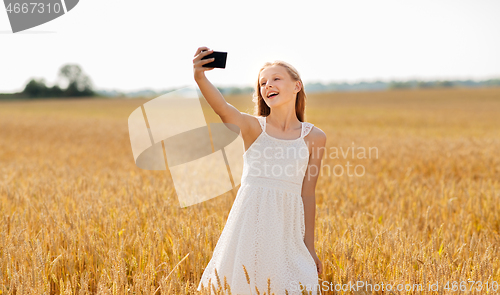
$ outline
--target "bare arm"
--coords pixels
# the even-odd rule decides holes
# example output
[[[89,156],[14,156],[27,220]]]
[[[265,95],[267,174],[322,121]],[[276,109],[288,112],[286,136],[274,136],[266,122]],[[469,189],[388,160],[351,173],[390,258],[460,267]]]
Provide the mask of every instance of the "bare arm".
[[[314,244],[315,214],[316,210],[315,187],[321,170],[321,163],[326,144],[326,136],[324,132],[318,128],[314,128],[310,135],[309,143],[311,146],[311,154],[309,158],[309,162],[304,179],[303,184],[302,193],[301,193],[304,206],[305,234],[304,241],[307,248],[313,257],[317,265],[318,273],[322,273],[322,264],[317,257]]]
[[[201,47],[197,49],[193,63],[194,78],[200,90],[207,101],[214,111],[217,113],[224,123],[230,123],[238,126],[242,132],[246,132],[250,127],[250,123],[253,118],[249,115],[238,110],[226,101],[218,89],[209,81],[205,75],[205,71],[213,70],[214,68],[201,67],[203,65],[213,61],[213,59],[208,59],[202,60],[202,58],[213,51],[206,47]]]

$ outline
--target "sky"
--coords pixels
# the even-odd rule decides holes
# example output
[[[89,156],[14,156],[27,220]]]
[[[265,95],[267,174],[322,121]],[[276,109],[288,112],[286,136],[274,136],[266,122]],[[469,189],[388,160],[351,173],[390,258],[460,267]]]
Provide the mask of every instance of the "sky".
[[[58,83],[58,71],[63,64],[78,63],[90,77],[96,89],[127,91],[147,89],[160,90],[194,84],[192,62],[198,46],[206,46],[214,50],[228,52],[226,69],[215,69],[205,74],[216,86],[253,86],[260,68],[265,61],[283,60],[292,64],[300,72],[303,82],[352,82],[381,80],[486,79],[500,77],[500,0],[417,0],[285,1],[177,1],[83,0],[68,13],[52,21],[13,35],[6,10],[0,11],[0,93],[21,91],[31,78],[44,78],[48,86]]]

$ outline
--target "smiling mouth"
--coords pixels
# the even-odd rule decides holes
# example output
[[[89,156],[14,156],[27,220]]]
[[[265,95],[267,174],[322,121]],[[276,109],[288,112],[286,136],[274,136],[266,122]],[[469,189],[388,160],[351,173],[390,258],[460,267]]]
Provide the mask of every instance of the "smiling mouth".
[[[270,98],[274,97],[278,95],[278,93],[272,93],[270,94],[266,97]]]

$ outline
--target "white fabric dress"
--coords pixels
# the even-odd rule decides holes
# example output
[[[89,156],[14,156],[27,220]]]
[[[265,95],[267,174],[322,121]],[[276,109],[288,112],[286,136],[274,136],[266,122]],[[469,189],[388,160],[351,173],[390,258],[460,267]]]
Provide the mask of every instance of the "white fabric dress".
[[[274,138],[266,133],[266,117],[257,116],[263,131],[243,155],[244,161],[242,180],[226,223],[213,252],[213,256],[204,271],[197,290],[201,291],[201,285],[208,286],[209,278],[217,290],[218,286],[214,270],[216,268],[223,288],[225,276],[233,294],[256,294],[256,285],[261,293],[267,292],[267,278],[271,277],[271,291],[278,295],[285,294],[285,288],[291,294],[301,294],[299,283],[315,294],[320,290],[316,265],[304,242],[305,226],[303,201],[301,195],[302,185],[309,160],[309,150],[304,138],[312,129],[313,124],[302,121],[302,129],[300,138],[290,140]],[[251,285],[248,285],[242,264],[244,265],[249,275]]]

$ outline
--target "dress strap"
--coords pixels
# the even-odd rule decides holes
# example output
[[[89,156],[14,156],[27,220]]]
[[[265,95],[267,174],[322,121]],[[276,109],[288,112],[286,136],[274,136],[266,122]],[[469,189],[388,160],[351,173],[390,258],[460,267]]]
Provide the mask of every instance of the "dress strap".
[[[302,133],[301,138],[303,138],[308,135],[308,134],[312,129],[314,125],[314,124],[307,122],[302,122]]]
[[[257,119],[258,119],[260,124],[263,131],[265,132],[266,126],[266,117],[260,116],[258,116]]]

